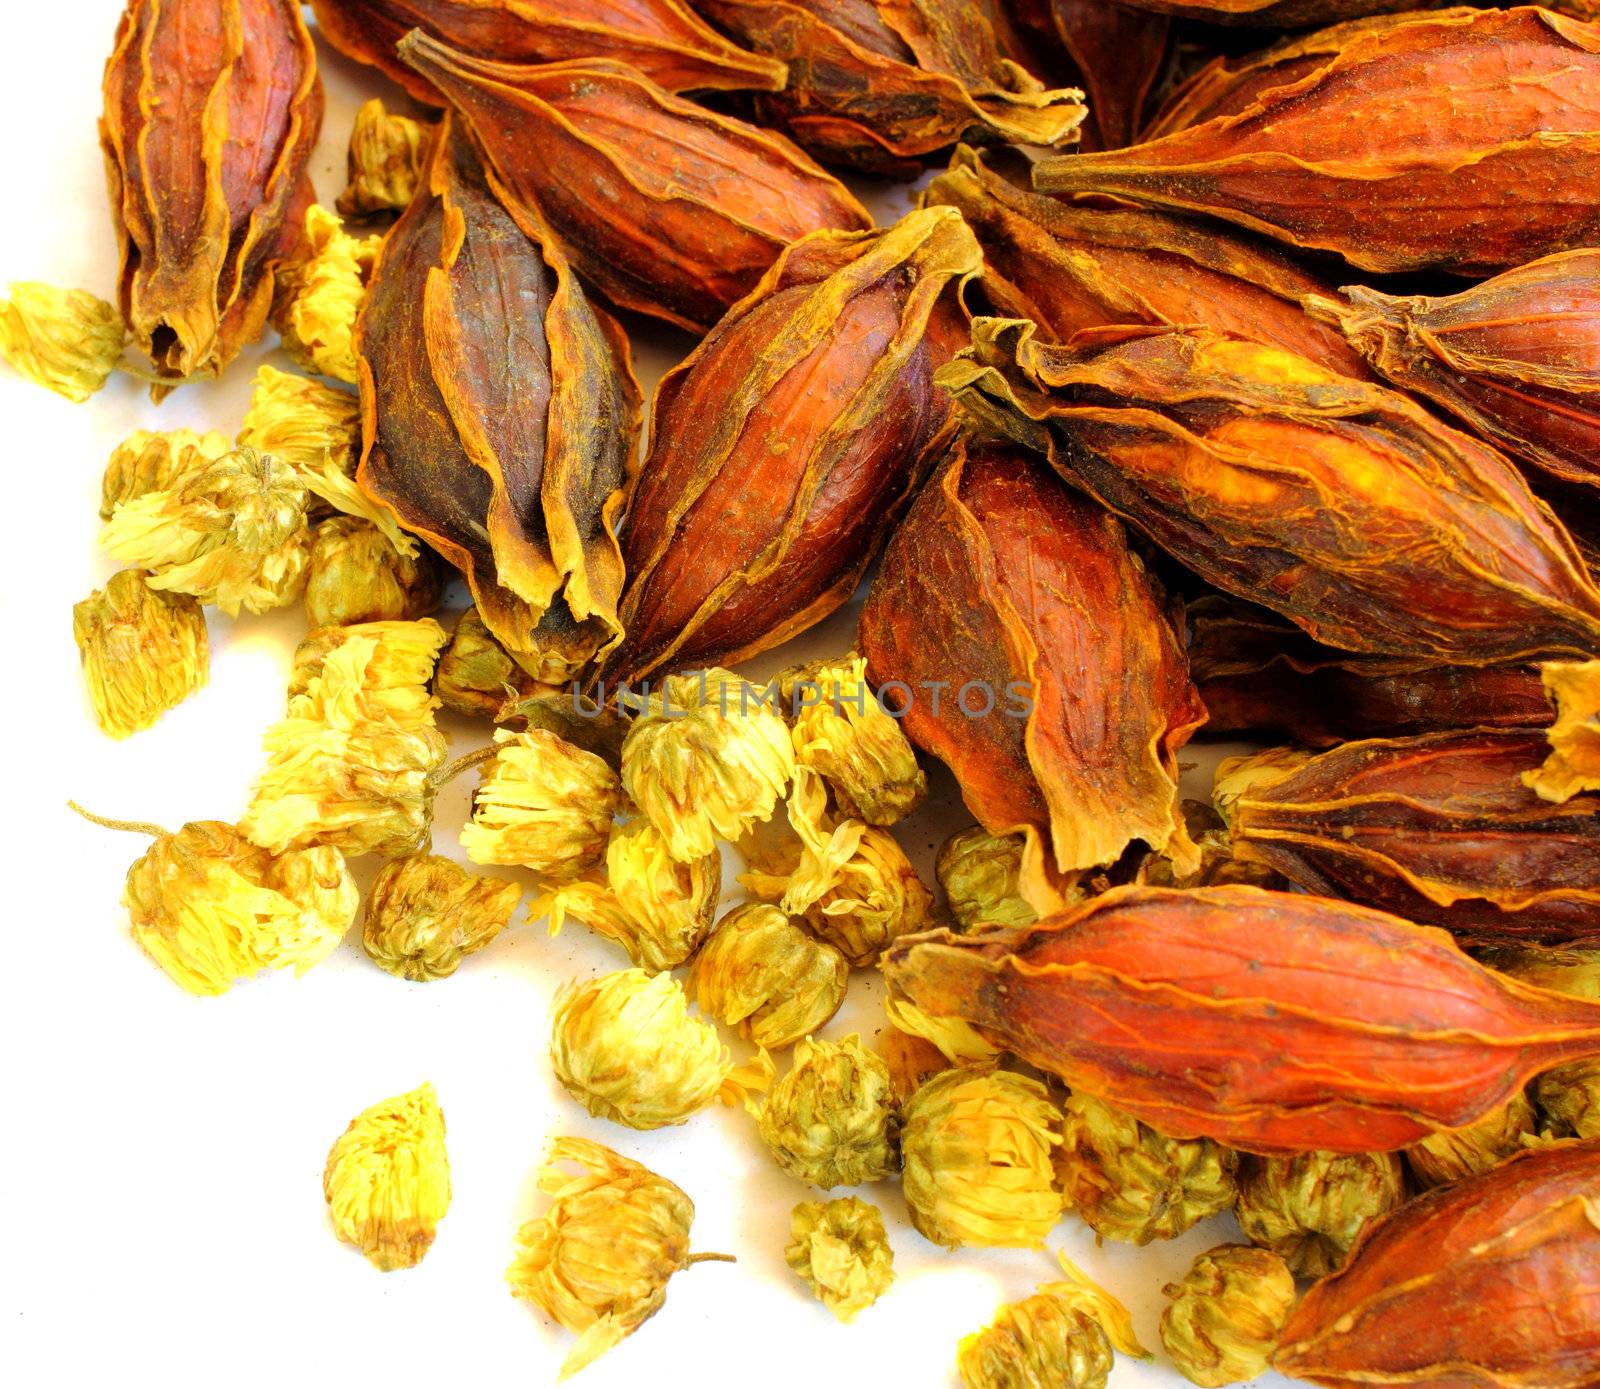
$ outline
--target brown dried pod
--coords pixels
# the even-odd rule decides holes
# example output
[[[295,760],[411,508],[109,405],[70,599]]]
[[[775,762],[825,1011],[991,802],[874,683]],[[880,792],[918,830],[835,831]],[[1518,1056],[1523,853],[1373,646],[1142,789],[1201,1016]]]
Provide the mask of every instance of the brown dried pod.
[[[1162,593],[1129,548],[1121,525],[1013,445],[960,442],[892,538],[861,615],[858,641],[880,697],[905,706],[900,722],[910,738],[953,768],[968,808],[990,834],[1024,833],[1022,892],[1037,909],[1061,905],[1063,878],[1075,870],[1112,862],[1136,839],[1196,866],[1178,805],[1176,756],[1204,717]]]
[[[1529,942],[1555,945],[1600,945],[1600,794],[1583,794],[1556,806],[1540,798],[1522,779],[1540,767],[1549,748],[1539,731],[1472,730],[1347,744],[1311,758],[1279,777],[1252,778],[1256,758],[1236,759],[1219,769],[1218,802],[1225,800],[1237,858],[1269,866],[1308,891],[1364,903],[1422,923],[1446,927],[1464,944],[1500,946]],[[1234,778],[1246,787],[1235,799],[1228,791]]]
[[[1188,889],[1121,887],[1034,926],[961,936],[939,931],[894,942],[882,962],[891,993],[929,1014],[973,1023],[989,1040],[1174,1137],[1207,1137],[1256,1153],[1386,1151],[1409,1145],[1437,1130],[1464,1127],[1506,1100],[1534,1074],[1564,1061],[1600,1054],[1600,1006],[1511,980],[1471,961],[1444,932],[1334,900],[1239,886]]]
[[[981,318],[973,324],[974,350],[939,374],[970,413],[1045,450],[1063,473],[1218,588],[1274,608],[1329,645],[1438,663],[1505,664],[1543,655],[1600,653],[1600,594],[1567,532],[1532,494],[1511,463],[1492,448],[1439,422],[1397,391],[1343,377],[1284,351],[1199,329],[1107,331],[1077,350],[1040,343],[1031,324]]]
[[[1283,27],[1347,20],[1381,11],[1425,6],[1430,0],[1117,0],[1144,10],[1219,24]]]
[[[1433,268],[1483,275],[1600,240],[1600,108],[1591,97],[1600,76],[1600,28],[1527,5],[1513,10],[1475,10],[1382,29],[1349,43],[1336,58],[1293,85],[1264,91],[1247,109],[1127,150],[1045,160],[1035,167],[1035,187],[1060,195],[1111,195],[1153,207],[1210,213],[1303,248],[1333,251],[1368,271],[1397,271]]]
[[[1425,1193],[1374,1224],[1343,1269],[1313,1286],[1284,1328],[1273,1363],[1281,1373],[1323,1385],[1457,1388],[1461,1386],[1535,1386],[1541,1389],[1583,1389],[1600,1379],[1600,1229],[1597,1225],[1596,1194],[1600,1189],[1600,1141],[1545,1146],[1517,1156],[1483,1174]]]
[[[608,58],[627,63],[669,91],[755,88],[777,90],[785,84],[785,69],[781,62],[742,50],[707,25],[684,0],[310,0],[323,36],[337,49],[360,62],[376,66],[416,98],[432,105],[446,104],[436,88],[396,56],[396,45],[413,28],[469,53],[508,62],[544,63],[584,58]]]
[[[1600,250],[1583,250],[1542,258],[1451,297],[1394,296],[1358,286],[1341,289],[1342,301],[1312,298],[1307,308],[1338,326],[1357,350],[1390,382],[1432,401],[1517,457],[1569,483],[1600,488]]]
[[[621,614],[628,634],[607,663],[608,674],[630,680],[657,670],[734,663],[785,641],[846,602],[931,463],[937,436],[949,413],[931,378],[942,352],[928,336],[930,320],[955,308],[938,302],[951,281],[977,272],[982,254],[958,214],[945,208],[912,213],[880,233],[818,233],[789,249],[752,293],[661,384],[654,403],[651,452],[634,487],[623,543],[629,578]]]
[[[914,176],[922,159],[958,142],[1055,146],[1072,141],[1085,114],[1081,90],[1050,89],[1013,59],[1019,46],[992,0],[761,0],[695,0],[700,12],[750,47],[788,64],[788,85],[774,95],[757,98],[758,114],[826,161],[890,175]]]
[[[501,199],[546,222],[579,272],[614,303],[701,332],[752,289],[788,245],[819,229],[868,230],[873,218],[849,191],[785,138],[671,95],[625,65],[597,59],[530,67],[473,58],[415,32],[401,44],[402,56],[446,94],[484,152]]]
[[[218,372],[263,331],[272,303],[275,266],[295,250],[314,194],[305,170],[320,131],[324,102],[313,46],[297,0],[129,0],[105,74],[101,135],[121,262],[118,300],[134,340],[164,379]]]
[[[1084,126],[1084,146],[1091,149],[1115,149],[1134,143],[1141,125],[1146,101],[1167,63],[1171,21],[1164,15],[1103,0],[1049,0],[1055,29],[1082,78],[1089,110]]]
[[[1080,330],[1116,324],[1201,324],[1300,354],[1336,372],[1358,377],[1371,376],[1363,360],[1334,330],[1310,317],[1300,305],[1304,296],[1327,293],[1327,287],[1270,244],[1239,233],[1145,209],[1080,208],[1018,187],[1002,174],[998,156],[992,169],[974,150],[960,146],[953,155],[949,170],[932,180],[923,195],[923,206],[948,205],[960,210],[985,252],[984,290],[1004,315],[1035,321],[1042,338],[1065,343]]]
[[[358,473],[360,484],[465,573],[484,624],[528,672],[560,682],[621,636],[616,609],[623,571],[614,532],[637,425],[638,395],[621,329],[590,304],[566,262],[533,221],[515,219],[492,197],[468,143],[446,123],[430,157],[425,187],[386,239],[357,328],[365,448]]]

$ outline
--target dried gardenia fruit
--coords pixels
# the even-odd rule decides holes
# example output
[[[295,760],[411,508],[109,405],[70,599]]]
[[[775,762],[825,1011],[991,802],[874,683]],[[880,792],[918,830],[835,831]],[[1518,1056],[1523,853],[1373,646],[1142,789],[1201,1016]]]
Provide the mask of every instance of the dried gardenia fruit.
[[[672,969],[690,960],[710,931],[721,888],[722,863],[716,851],[698,860],[679,861],[670,856],[664,836],[641,816],[620,825],[612,825],[605,853],[605,883],[582,878],[563,887],[538,906],[548,914],[550,935],[558,934],[568,915],[622,946],[635,965],[651,972]]]
[[[763,1053],[754,1063],[736,1068],[713,1026],[689,1015],[683,986],[670,974],[631,969],[568,984],[555,999],[551,1059],[557,1079],[591,1114],[640,1130],[680,1124],[715,1101],[730,1104],[769,1085],[773,1067]]]
[[[496,719],[509,702],[533,692],[534,683],[485,626],[475,607],[469,607],[458,621],[439,660],[434,679],[434,691],[444,707],[458,713],[479,718]]]
[[[376,526],[357,517],[340,516],[321,522],[312,535],[305,594],[306,615],[312,629],[379,621],[412,620],[430,613],[438,604],[442,581],[434,559],[427,553],[402,554]]]
[[[613,817],[622,805],[617,776],[602,759],[539,727],[519,732],[496,730],[496,751],[473,798],[471,821],[461,830],[460,841],[471,861],[486,865],[522,866],[553,880],[570,880],[598,866],[605,854]]]
[[[789,64],[788,83],[774,95],[757,98],[758,113],[823,159],[893,176],[915,174],[920,159],[961,140],[1054,146],[1072,141],[1085,114],[1082,91],[1067,88],[1052,90],[1012,59],[1007,27],[992,0],[832,0],[828,5],[785,0],[696,0],[698,10],[751,48]]]
[[[852,193],[783,137],[668,93],[625,64],[594,58],[532,67],[475,58],[413,32],[399,46],[404,59],[443,91],[484,151],[498,196],[548,225],[577,270],[613,303],[703,333],[754,289],[787,245],[823,228],[866,231],[873,219]]]
[[[1170,20],[1164,15],[1101,0],[1043,0],[1052,17],[1054,30],[1081,77],[1089,110],[1084,129],[1084,149],[1116,149],[1137,142],[1146,101],[1170,60]]]
[[[127,332],[118,308],[83,290],[64,290],[39,282],[11,283],[8,299],[0,300],[0,355],[25,377],[78,404],[87,400],[102,388],[120,359]]]
[[[1314,1151],[1288,1156],[1245,1159],[1240,1172],[1236,1215],[1241,1229],[1252,1242],[1279,1253],[1298,1277],[1320,1278],[1340,1268],[1363,1230],[1374,1220],[1401,1204],[1405,1196],[1405,1172],[1397,1153],[1338,1154]]]
[[[1112,1366],[1114,1350],[1143,1358],[1147,1355],[1134,1336],[1131,1319],[1124,1306],[1085,1277],[1062,1253],[1058,1256],[1068,1280],[1042,1286],[1030,1297],[1002,1307],[990,1327],[962,1339],[958,1354],[958,1369],[964,1389],[1104,1389]]]
[[[388,212],[401,212],[413,199],[420,181],[431,128],[416,120],[388,111],[381,98],[374,97],[358,108],[350,139],[347,158],[347,186],[336,202],[337,211],[345,217],[360,218]]]
[[[960,928],[971,931],[986,925],[1019,926],[1029,925],[1038,917],[1019,892],[1025,839],[1020,835],[993,835],[978,825],[952,835],[938,850],[935,873]]]
[[[172,490],[178,479],[200,471],[230,452],[234,446],[222,434],[211,432],[201,436],[188,428],[162,432],[138,430],[127,437],[111,454],[103,478],[100,518],[109,521],[117,505],[151,492]]]
[[[561,1367],[562,1379],[577,1372],[631,1334],[664,1304],[667,1281],[678,1271],[702,1260],[733,1261],[726,1255],[689,1253],[689,1233],[694,1215],[694,1204],[675,1184],[596,1142],[574,1137],[553,1138],[538,1173],[538,1188],[552,1198],[549,1209],[517,1231],[517,1251],[506,1275],[514,1296],[532,1301],[561,1326],[581,1334]]]
[[[382,239],[378,234],[359,239],[344,233],[341,218],[318,204],[305,213],[305,242],[300,254],[279,269],[277,280],[278,302],[273,315],[289,357],[301,368],[353,384],[360,380],[353,345],[354,328]]]
[[[276,457],[238,447],[201,469],[173,478],[171,490],[151,491],[116,505],[101,535],[102,546],[122,564],[151,571],[150,587],[190,595],[235,617],[239,611],[261,612],[293,602],[302,590],[309,556],[308,493],[292,469]]]
[[[381,1101],[360,1113],[330,1150],[322,1183],[334,1226],[340,1238],[359,1247],[373,1265],[384,1272],[416,1266],[432,1245],[438,1224],[449,1210],[451,1189],[444,1120],[432,1084],[426,1082],[414,1091]]]
[[[1054,1159],[1065,1206],[1076,1211],[1098,1236],[1139,1245],[1179,1236],[1198,1222],[1231,1208],[1236,1198],[1237,1154],[1207,1139],[1182,1140],[1167,1138],[1126,1112],[1086,1095],[1073,1093],[1064,1100],[1063,1142]]]
[[[1464,1129],[1437,1133],[1405,1151],[1406,1165],[1420,1187],[1429,1188],[1454,1182],[1486,1170],[1525,1147],[1538,1128],[1535,1112],[1526,1095],[1520,1091],[1510,1101]]]
[[[209,671],[209,648],[204,616],[199,603],[186,595],[162,593],[151,589],[142,570],[121,570],[73,609],[73,631],[93,708],[101,730],[118,739],[150,726],[206,683]]]
[[[762,1105],[754,1107],[760,1136],[779,1165],[794,1177],[825,1190],[841,1186],[857,1186],[886,1177],[898,1168],[897,1141],[899,1122],[887,1068],[882,1058],[852,1034],[837,1043],[808,1038],[795,1047],[790,1071],[775,1082]]]
[[[865,660],[854,652],[844,658],[818,661],[784,672],[779,681],[785,714],[790,718],[797,765],[813,767],[829,785],[841,814],[877,827],[893,824],[912,812],[927,796],[927,783],[912,747],[897,723],[882,707],[865,680]]]
[[[1591,245],[1600,231],[1600,200],[1593,193],[1600,156],[1600,118],[1588,96],[1600,70],[1600,29],[1529,6],[1506,11],[1475,9],[1370,31],[1298,83],[1263,91],[1246,109],[1126,150],[1042,161],[1034,170],[1035,188],[1056,195],[1100,194],[1162,208],[1215,215],[1301,248],[1333,251],[1366,270],[1389,272],[1435,268],[1475,275],[1495,273],[1546,254]],[[1445,87],[1471,97],[1441,105],[1437,94]]]
[[[791,1212],[790,1237],[784,1253],[787,1264],[811,1288],[815,1296],[843,1323],[850,1323],[860,1311],[872,1305],[893,1282],[893,1256],[879,1209],[853,1196],[823,1202],[809,1201],[798,1203]]]
[[[163,377],[176,381],[203,372],[218,374],[265,326],[272,299],[275,267],[296,249],[313,195],[306,169],[320,131],[324,101],[312,42],[298,0],[129,0],[105,74],[101,136],[121,257],[120,302],[132,335]]]
[[[924,1084],[905,1107],[901,1138],[903,1191],[914,1225],[928,1239],[943,1246],[1040,1246],[1061,1216],[1062,1198],[1054,1184],[1053,1151],[1060,1143],[1061,1113],[1039,1081],[989,1066],[942,1071]]]
[[[1296,1305],[1297,1293],[1294,1275],[1280,1254],[1253,1246],[1228,1244],[1214,1248],[1198,1256],[1183,1279],[1163,1289],[1170,1302],[1161,1315],[1160,1332],[1162,1343],[1177,1369],[1191,1382],[1211,1389],[1252,1380],[1267,1370],[1280,1335]]]
[[[389,973],[413,981],[440,979],[453,974],[464,957],[486,947],[508,924],[523,895],[519,883],[474,875],[450,859],[431,854],[415,854],[391,860],[376,876],[368,897],[362,943],[368,957]]]
[[[1544,687],[1558,709],[1557,717],[1546,733],[1551,753],[1538,771],[1524,773],[1523,781],[1543,799],[1560,805],[1585,791],[1600,791],[1600,660],[1581,662],[1548,662],[1540,668]]]
[[[934,1044],[926,1039],[891,1026],[879,1032],[875,1043],[889,1070],[892,1093],[896,1104],[903,1110],[913,1094],[929,1079],[949,1067],[950,1062]]]
[[[285,718],[268,730],[263,742],[269,763],[258,781],[242,828],[251,839],[277,852],[292,847],[332,844],[352,856],[370,853],[388,856],[414,851],[428,837],[437,782],[449,745],[434,723],[435,702],[427,687],[444,632],[434,620],[425,620],[366,624],[313,634],[307,641],[317,657],[303,666],[297,656],[297,680],[304,688],[290,697]]]
[[[642,813],[665,836],[670,854],[681,860],[697,860],[715,851],[718,838],[734,842],[751,826],[770,818],[796,769],[789,729],[758,690],[727,670],[711,669],[692,676],[670,676],[652,693],[632,723],[622,749],[622,784]]]
[[[654,403],[650,449],[631,500],[622,542],[629,576],[621,614],[628,633],[606,673],[625,679],[712,662],[733,663],[782,643],[846,602],[942,447],[950,404],[932,385],[932,371],[950,355],[958,313],[946,288],[980,270],[979,246],[953,209],[929,209],[872,234],[819,233],[786,250],[759,286],[661,384]]]
[[[762,1048],[778,1051],[821,1028],[836,1013],[846,994],[850,965],[834,947],[811,936],[777,908],[763,903],[746,903],[727,913],[695,956],[686,984],[690,996],[702,1011]]]
[[[1567,532],[1532,494],[1509,460],[1487,445],[1442,424],[1397,391],[1340,376],[1290,353],[1201,329],[1113,330],[1071,349],[1042,343],[1025,323],[980,318],[973,325],[973,360],[950,364],[939,377],[970,412],[1047,450],[1060,471],[1216,587],[1278,610],[1328,645],[1444,663],[1500,664],[1539,655],[1600,652],[1600,594]]]

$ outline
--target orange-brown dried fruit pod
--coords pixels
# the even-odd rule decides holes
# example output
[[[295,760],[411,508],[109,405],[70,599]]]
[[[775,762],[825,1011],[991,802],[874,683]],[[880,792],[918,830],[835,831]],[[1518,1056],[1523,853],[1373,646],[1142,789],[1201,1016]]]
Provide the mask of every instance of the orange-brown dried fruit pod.
[[[1088,149],[1115,149],[1134,143],[1141,127],[1146,101],[1169,61],[1170,21],[1167,15],[1101,0],[1046,0],[1058,38],[1081,76],[1089,110],[1084,126],[1083,146]]]

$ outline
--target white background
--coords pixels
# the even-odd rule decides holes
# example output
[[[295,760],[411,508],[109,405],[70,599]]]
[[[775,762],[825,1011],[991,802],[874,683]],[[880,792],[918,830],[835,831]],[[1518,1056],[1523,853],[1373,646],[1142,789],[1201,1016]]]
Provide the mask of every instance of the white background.
[[[96,731],[80,686],[69,608],[113,571],[95,547],[101,469],[114,444],[137,427],[237,430],[255,365],[277,355],[251,348],[219,383],[185,387],[157,409],[134,381],[119,379],[87,406],[73,406],[0,368],[1,628],[5,635],[5,914],[0,926],[0,1012],[6,1081],[0,1150],[0,1374],[27,1387],[158,1378],[168,1386],[328,1383],[549,1385],[572,1338],[508,1295],[503,1278],[515,1227],[544,1208],[532,1178],[546,1137],[566,1131],[605,1141],[675,1180],[696,1200],[695,1248],[737,1254],[737,1265],[702,1264],[674,1278],[665,1310],[578,1380],[589,1389],[678,1381],[704,1385],[953,1384],[957,1340],[1056,1272],[1046,1251],[941,1251],[912,1231],[893,1183],[860,1192],[885,1210],[896,1255],[896,1285],[851,1327],[839,1326],[787,1271],[782,1258],[791,1205],[813,1194],[774,1167],[743,1111],[704,1112],[681,1128],[643,1135],[591,1119],[553,1082],[546,1059],[548,1002],[564,980],[625,965],[619,952],[576,926],[555,942],[524,920],[447,981],[409,985],[375,969],[351,940],[307,977],[265,976],[215,1000],[185,996],[132,945],[119,901],[124,873],[143,841],[86,825],[63,808],[69,795],[105,815],[179,823],[240,815],[260,761],[259,734],[281,711],[289,656],[304,626],[300,609],[232,622],[213,616],[211,684],[154,728],[119,744]],[[8,54],[0,104],[6,195],[0,226],[0,281],[41,279],[114,297],[115,253],[95,132],[101,72],[120,8],[118,0],[49,0],[8,7]],[[447,1115],[455,1200],[429,1256],[414,1270],[381,1275],[331,1233],[319,1185],[327,1148],[361,1108],[430,1079]],[[1162,1289],[1201,1250],[1238,1234],[1219,1221],[1166,1245],[1102,1247],[1069,1215],[1053,1241],[1129,1303],[1153,1364],[1119,1359],[1114,1386],[1178,1383],[1155,1334]],[[349,124],[361,99],[391,92],[380,78],[324,52],[329,116],[312,172],[324,203],[340,192]],[[936,843],[966,821],[942,775],[934,783],[945,808],[919,814],[901,837],[929,880]],[[882,1026],[874,977],[858,971],[847,1008],[824,1035]],[[852,614],[844,614],[753,673],[849,646]],[[452,854],[473,777],[440,798],[435,848]],[[668,334],[637,347],[648,384],[686,341]],[[482,743],[486,729],[445,718],[458,752]]]

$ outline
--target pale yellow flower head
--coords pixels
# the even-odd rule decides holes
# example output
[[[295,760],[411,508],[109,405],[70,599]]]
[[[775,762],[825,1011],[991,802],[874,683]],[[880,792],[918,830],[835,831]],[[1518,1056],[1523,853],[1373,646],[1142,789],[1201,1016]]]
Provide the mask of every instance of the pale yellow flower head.
[[[346,217],[366,217],[380,213],[401,211],[410,203],[418,187],[424,155],[430,133],[429,128],[407,117],[388,112],[380,98],[371,98],[357,112],[349,144],[347,164],[348,185],[336,202],[337,210]]]
[[[1230,1243],[1200,1254],[1184,1278],[1164,1289],[1171,1303],[1163,1312],[1160,1325],[1161,1340],[1178,1371],[1192,1382],[1210,1389],[1251,1380],[1268,1370],[1281,1333],[1297,1301],[1295,1277],[1284,1260],[1270,1250]]]
[[[496,720],[508,703],[532,691],[533,682],[486,627],[475,606],[463,612],[438,663],[434,688],[444,707],[472,717]]]
[[[952,835],[940,849],[935,866],[935,874],[946,895],[951,911],[962,930],[971,930],[983,927],[1013,927],[1031,925],[1039,916],[1020,894],[1024,840],[1021,835],[992,835],[977,825]]]
[[[1236,1215],[1241,1229],[1253,1243],[1279,1252],[1298,1276],[1317,1279],[1340,1269],[1366,1225],[1400,1205],[1406,1195],[1404,1168],[1397,1153],[1342,1155],[1326,1152],[1310,1152],[1291,1156],[1245,1158],[1241,1165]]]
[[[411,620],[427,615],[438,605],[442,586],[440,572],[432,557],[411,547],[401,553],[378,527],[354,516],[337,516],[319,523],[312,536],[305,595],[306,615],[312,628],[382,621]]]
[[[373,1265],[384,1272],[418,1265],[433,1243],[438,1224],[447,1213],[452,1196],[443,1117],[432,1084],[425,1083],[413,1091],[377,1103],[358,1115],[331,1149],[324,1171],[324,1192],[338,1237],[359,1247]]]
[[[122,316],[116,307],[83,290],[65,290],[36,281],[11,284],[8,299],[0,300],[0,355],[27,378],[79,404],[101,390],[120,358],[127,336]]]
[[[1539,1133],[1545,1138],[1600,1139],[1600,1058],[1566,1063],[1542,1074],[1533,1082],[1532,1093],[1539,1122]]]
[[[755,688],[727,671],[712,669],[700,675],[669,676],[630,728],[622,750],[622,780],[631,798],[667,840],[672,856],[685,860],[701,858],[713,851],[718,837],[732,843],[753,824],[769,819],[794,773],[794,756],[787,725]]]
[[[809,1038],[796,1045],[790,1071],[775,1083],[756,1113],[760,1136],[779,1165],[798,1179],[824,1189],[861,1184],[882,1179],[897,1169],[899,1119],[886,1062],[852,1035],[837,1043]]]
[[[73,631],[98,724],[110,737],[121,738],[148,727],[206,683],[209,669],[208,640],[203,612],[194,598],[151,590],[142,571],[122,570],[73,609]]]
[[[556,997],[551,1048],[552,1064],[559,1082],[592,1114],[641,1130],[679,1124],[715,1101],[732,1104],[751,1090],[767,1088],[773,1068],[764,1055],[752,1066],[737,1068],[713,1026],[689,1014],[685,990],[670,974],[631,969],[571,983]]]
[[[324,207],[315,204],[307,210],[305,225],[307,249],[304,257],[280,272],[280,301],[275,318],[290,358],[306,369],[352,384],[359,380],[353,341],[355,325],[382,239],[379,235],[358,239],[345,234],[341,217]]]
[[[1539,769],[1523,773],[1522,781],[1545,800],[1561,804],[1584,791],[1600,791],[1600,659],[1581,662],[1550,662],[1540,666],[1543,686],[1557,708],[1557,716],[1546,735],[1552,752]]]
[[[786,1263],[841,1322],[848,1323],[886,1291],[893,1281],[893,1257],[881,1214],[875,1207],[852,1196],[825,1202],[809,1201],[796,1204],[791,1214],[790,1240],[785,1250]]]
[[[430,854],[414,854],[392,860],[377,875],[368,898],[362,943],[369,957],[382,968],[399,977],[415,981],[439,979],[453,974],[464,957],[482,949],[507,927],[523,893],[518,883],[474,875],[450,859]]]
[[[173,490],[181,479],[202,471],[232,450],[233,446],[224,435],[214,432],[199,434],[188,428],[160,432],[139,430],[128,436],[112,453],[103,476],[100,517],[109,520],[118,503],[130,501],[149,492]]]
[[[1449,1184],[1487,1170],[1534,1142],[1539,1120],[1526,1094],[1519,1091],[1508,1101],[1465,1128],[1435,1133],[1405,1151],[1406,1164],[1419,1187],[1426,1188]]]

